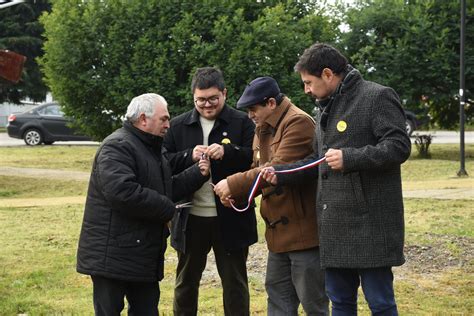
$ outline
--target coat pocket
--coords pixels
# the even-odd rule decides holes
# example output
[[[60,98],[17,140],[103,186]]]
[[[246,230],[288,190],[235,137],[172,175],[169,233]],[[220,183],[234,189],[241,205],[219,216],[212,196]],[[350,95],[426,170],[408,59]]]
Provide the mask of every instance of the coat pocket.
[[[364,214],[368,212],[369,210],[366,199],[364,193],[361,179],[360,174],[359,172],[354,172],[350,173],[351,177],[351,181],[353,193],[357,204],[357,209],[359,214]]]
[[[142,231],[133,231],[117,236],[116,238],[118,247],[123,248],[138,247],[145,243],[146,239],[146,232]]]

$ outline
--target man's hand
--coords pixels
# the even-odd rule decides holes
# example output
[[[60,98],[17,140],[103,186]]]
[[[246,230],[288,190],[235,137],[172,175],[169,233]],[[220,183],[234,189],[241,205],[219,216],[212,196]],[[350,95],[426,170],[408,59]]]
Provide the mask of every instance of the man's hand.
[[[226,179],[223,179],[214,186],[214,190],[215,194],[219,196],[221,200],[231,196],[231,192],[227,181]]]
[[[233,199],[229,198],[223,198],[225,199],[220,199],[221,203],[226,207],[230,208],[232,207],[231,202],[232,200],[232,203],[236,203],[235,202]]]
[[[218,160],[223,158],[224,156],[224,148],[222,145],[215,143],[214,143],[207,147],[206,155],[210,158],[214,160]]]
[[[198,163],[199,168],[202,175],[204,176],[208,176],[210,172],[210,163],[209,159],[208,159],[203,156],[201,156],[201,158]]]
[[[326,159],[326,161],[329,167],[334,170],[338,170],[342,171],[343,169],[343,155],[342,151],[343,150],[330,148],[326,153],[325,155]]]
[[[194,162],[196,162],[200,160],[202,158],[203,154],[207,154],[206,153],[208,146],[201,145],[197,145],[193,150],[192,154],[192,158]]]
[[[276,175],[275,173],[275,169],[272,167],[266,167],[261,170],[262,176],[263,179],[267,182],[274,186],[278,184],[278,180]]]
[[[226,179],[222,179],[217,185],[214,185],[214,190],[215,194],[219,196],[221,203],[226,207],[231,207],[231,206],[230,202],[234,200],[231,199],[231,192]]]

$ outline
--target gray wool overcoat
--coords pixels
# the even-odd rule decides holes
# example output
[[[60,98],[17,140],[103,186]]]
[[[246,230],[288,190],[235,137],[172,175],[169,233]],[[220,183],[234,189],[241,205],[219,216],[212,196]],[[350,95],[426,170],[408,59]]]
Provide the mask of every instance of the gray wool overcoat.
[[[364,80],[358,71],[349,66],[348,72],[338,89],[332,96],[330,107],[326,106],[317,116],[317,124],[315,132],[315,154],[292,165],[275,166],[277,170],[286,169],[299,166],[324,155],[329,148],[341,149],[343,153],[343,172],[332,170],[325,162],[318,167],[291,174],[278,175],[279,184],[293,185],[302,181],[318,181],[316,209],[319,223],[321,264],[323,268],[370,268],[402,265],[405,261],[403,253],[404,241],[404,209],[403,204],[400,165],[409,158],[411,147],[410,140],[405,130],[405,116],[398,97],[393,89]]]

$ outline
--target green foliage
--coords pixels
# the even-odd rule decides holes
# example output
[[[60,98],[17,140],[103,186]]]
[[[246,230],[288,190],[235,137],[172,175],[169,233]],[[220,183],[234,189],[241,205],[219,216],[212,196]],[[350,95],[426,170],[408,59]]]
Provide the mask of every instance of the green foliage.
[[[288,94],[297,105],[310,110],[310,101],[303,93],[299,79],[292,69],[300,53],[315,41],[333,41],[336,37],[336,23],[330,21],[312,1],[225,1],[210,0],[204,1],[126,1],[118,0],[100,1],[58,0],[53,2],[52,12],[42,18],[45,29],[45,54],[41,61],[47,81],[55,97],[64,107],[66,113],[76,118],[81,129],[97,139],[102,139],[121,124],[121,119],[131,98],[145,92],[158,92],[167,99],[172,117],[192,108],[190,88],[191,77],[196,68],[206,66],[217,66],[224,71],[228,92],[228,104],[233,106],[248,82],[258,76],[271,75],[279,81],[282,91]]]
[[[366,78],[394,88],[400,95],[407,108],[420,109],[428,109],[435,123],[444,128],[453,128],[459,121],[459,101],[457,97],[459,89],[459,61],[460,25],[460,1],[454,0],[445,1],[433,0],[359,0],[357,6],[347,11],[346,22],[351,30],[342,36],[342,41],[353,64],[363,72]],[[467,0],[466,43],[465,53],[466,59],[466,89],[474,94],[474,24],[472,18],[474,14],[474,0]],[[474,119],[474,106],[466,107],[466,117],[468,121]]]
[[[27,57],[20,82],[16,84],[10,83],[0,78],[0,103],[7,101],[19,104],[21,100],[27,97],[37,102],[45,100],[47,88],[42,79],[42,75],[35,59],[43,54],[42,46],[43,40],[42,38],[43,28],[38,19],[41,14],[50,9],[50,4],[45,0],[41,0],[33,1],[31,0],[24,3],[8,7],[0,10],[0,49],[10,50],[23,55]]]

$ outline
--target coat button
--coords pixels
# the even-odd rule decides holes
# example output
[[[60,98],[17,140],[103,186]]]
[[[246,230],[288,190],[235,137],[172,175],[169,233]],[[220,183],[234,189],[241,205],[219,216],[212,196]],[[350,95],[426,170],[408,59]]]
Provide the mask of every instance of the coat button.
[[[323,204],[323,210],[326,210],[327,208],[327,204]]]
[[[140,240],[136,240],[137,243],[140,243]]]
[[[325,173],[322,175],[322,179],[326,180],[327,178],[328,180],[328,176],[327,173]]]
[[[329,147],[325,144],[323,144],[322,149],[324,151],[326,151],[328,148]]]

